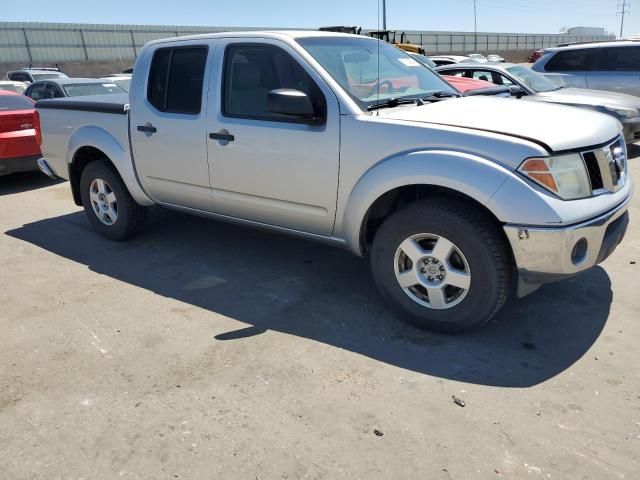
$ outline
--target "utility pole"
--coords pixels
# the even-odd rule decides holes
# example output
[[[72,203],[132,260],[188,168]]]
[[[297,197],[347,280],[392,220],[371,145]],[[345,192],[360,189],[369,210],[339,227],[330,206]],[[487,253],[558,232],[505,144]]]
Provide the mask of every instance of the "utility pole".
[[[473,0],[474,10],[474,53],[477,53],[477,0]]]
[[[630,14],[631,3],[630,0],[619,0],[617,13],[622,16],[621,17],[620,34],[620,39],[623,36],[624,20],[626,14]]]
[[[383,24],[382,25],[382,29],[385,30],[387,29],[386,14],[386,0],[382,0],[382,20]]]

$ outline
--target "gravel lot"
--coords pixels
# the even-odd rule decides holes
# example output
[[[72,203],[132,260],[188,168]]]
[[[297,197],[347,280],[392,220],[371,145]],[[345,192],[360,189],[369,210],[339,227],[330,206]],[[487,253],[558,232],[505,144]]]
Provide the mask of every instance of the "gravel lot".
[[[464,336],[450,337],[422,332],[395,319],[377,297],[367,263],[342,251],[317,244],[161,210],[145,233],[126,244],[111,243],[94,235],[82,211],[72,203],[68,184],[53,182],[37,173],[0,178],[0,477],[4,479],[260,479],[529,479],[637,479],[640,471],[640,294],[638,290],[640,270],[640,196],[632,201],[630,230],[622,246],[605,264],[575,278],[547,286],[527,298],[513,303],[489,326]],[[630,161],[631,174],[640,179],[640,158]],[[466,402],[464,409],[453,402],[452,394]],[[631,155],[640,157],[640,146]]]

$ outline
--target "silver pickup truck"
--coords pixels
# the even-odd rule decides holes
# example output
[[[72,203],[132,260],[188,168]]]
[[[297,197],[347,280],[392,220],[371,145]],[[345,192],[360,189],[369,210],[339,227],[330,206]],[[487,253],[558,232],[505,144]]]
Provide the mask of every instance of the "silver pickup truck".
[[[136,63],[129,96],[44,100],[37,103],[42,141],[41,170],[50,175],[69,179],[75,202],[83,206],[94,229],[109,239],[124,240],[144,227],[148,206],[156,205],[328,242],[370,259],[373,276],[383,296],[406,318],[432,331],[457,332],[486,323],[510,297],[527,295],[542,284],[576,274],[605,260],[621,241],[628,225],[627,207],[633,188],[626,169],[627,153],[619,122],[607,115],[561,106],[482,97],[463,98],[437,75],[394,46],[366,37],[331,33],[290,31],[229,33],[175,38],[151,42],[142,49]]]

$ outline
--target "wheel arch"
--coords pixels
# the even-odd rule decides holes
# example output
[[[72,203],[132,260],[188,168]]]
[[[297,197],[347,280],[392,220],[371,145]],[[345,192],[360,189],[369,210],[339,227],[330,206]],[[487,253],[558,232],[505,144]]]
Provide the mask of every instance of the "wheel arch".
[[[73,134],[69,142],[68,153],[68,161],[69,177],[74,201],[77,205],[81,205],[81,199],[79,191],[80,178],[83,170],[90,162],[100,159],[107,161],[114,167],[125,184],[130,194],[138,204],[145,206],[153,204],[152,200],[148,197],[139,184],[128,144],[124,148],[113,135],[101,128],[93,126],[87,126],[79,129]]]
[[[372,227],[377,228],[375,224],[411,201],[434,195],[446,195],[461,199],[476,206],[497,222],[501,223],[499,212],[494,212],[487,206],[491,198],[512,174],[508,169],[485,158],[461,152],[441,151],[419,151],[390,158],[376,165],[364,174],[355,185],[347,200],[337,236],[342,236],[355,254],[363,255],[367,253],[368,239],[371,240]]]
[[[504,237],[504,241],[508,244],[508,240],[502,228],[502,223],[491,210],[474,198],[466,194],[450,188],[432,184],[412,184],[398,187],[384,193],[374,201],[365,214],[361,223],[358,239],[361,254],[366,255],[370,249],[378,229],[387,218],[395,212],[418,200],[433,198],[445,198],[463,203],[474,209],[497,226]]]

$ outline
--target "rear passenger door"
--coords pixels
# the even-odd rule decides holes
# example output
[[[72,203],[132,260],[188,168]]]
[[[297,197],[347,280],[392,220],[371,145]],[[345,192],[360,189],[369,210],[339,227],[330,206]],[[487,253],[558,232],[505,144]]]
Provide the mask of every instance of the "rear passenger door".
[[[148,72],[147,78],[135,79],[131,89],[132,105],[130,128],[135,165],[141,182],[147,193],[158,202],[210,211],[211,197],[206,138],[206,103],[207,89],[205,85],[210,69],[208,57],[215,45],[215,40],[203,40],[203,42],[176,42],[161,44],[146,56],[141,65],[136,67]]]
[[[587,75],[587,84],[589,88],[630,94],[640,96],[640,46],[620,46],[602,47],[597,61],[594,67]]]
[[[544,65],[544,71],[552,76],[558,76],[562,78],[567,86],[579,88],[589,88],[587,84],[587,76],[593,65],[598,52],[597,48],[587,48],[583,49],[572,49],[559,51]]]

